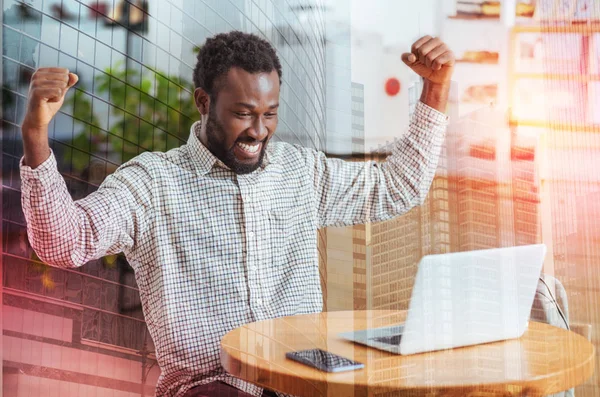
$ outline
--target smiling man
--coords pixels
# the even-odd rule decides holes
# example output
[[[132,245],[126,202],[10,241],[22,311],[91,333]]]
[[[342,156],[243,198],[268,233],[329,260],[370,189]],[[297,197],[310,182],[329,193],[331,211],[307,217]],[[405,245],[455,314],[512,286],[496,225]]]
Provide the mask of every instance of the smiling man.
[[[256,396],[274,394],[227,374],[219,364],[219,342],[227,332],[248,322],[296,314],[322,311],[317,244],[317,229],[328,226],[338,226],[387,220],[423,203],[432,180],[443,140],[447,118],[439,111],[445,108],[455,58],[442,41],[426,36],[417,41],[402,60],[425,80],[423,92],[407,133],[397,140],[391,156],[384,162],[351,163],[328,158],[321,152],[280,142],[269,143],[276,129],[282,71],[280,63],[272,46],[256,36],[235,31],[210,38],[202,48],[194,71],[195,101],[202,118],[192,126],[187,144],[167,152],[143,153],[120,167],[93,194],[73,202],[48,144],[48,125],[63,103],[65,94],[77,81],[77,76],[62,68],[40,68],[32,77],[26,114],[22,124],[24,156],[21,160],[22,200],[30,242],[40,258],[50,265],[72,268],[108,254],[124,252],[135,272],[147,325],[153,339],[161,372],[157,387],[157,396]]]
[[[268,142],[277,127],[277,109],[279,105],[279,74],[275,71],[268,73],[251,74],[239,66],[233,66],[225,75],[223,85],[219,90],[219,112],[217,113],[215,101],[210,101],[210,94],[202,88],[196,89],[195,94],[196,103],[202,115],[208,113],[206,127],[200,130],[200,141],[218,158],[236,174],[247,174],[257,169],[263,161]],[[201,87],[204,85],[197,80],[196,86]]]
[[[279,106],[279,92],[281,67],[275,53],[272,51],[271,65],[264,65],[252,59],[240,59],[236,62],[225,59],[218,60],[220,65],[232,64],[227,69],[218,74],[207,65],[198,64],[194,74],[196,88],[195,99],[200,113],[207,116],[206,128],[202,128],[199,134],[200,141],[235,174],[248,174],[257,169],[263,161],[268,141],[275,131],[277,124],[277,110]],[[228,52],[222,56],[229,56]],[[219,105],[217,109],[217,95]],[[268,68],[273,68],[269,73]],[[211,95],[215,100],[211,101]]]

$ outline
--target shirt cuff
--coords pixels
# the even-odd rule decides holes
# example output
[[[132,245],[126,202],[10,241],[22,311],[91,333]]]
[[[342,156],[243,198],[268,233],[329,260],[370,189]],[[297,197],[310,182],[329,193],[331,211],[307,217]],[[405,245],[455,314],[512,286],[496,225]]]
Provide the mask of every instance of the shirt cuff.
[[[57,179],[57,175],[60,175],[57,168],[57,162],[52,150],[50,150],[50,155],[44,162],[34,169],[29,166],[24,164],[24,156],[20,159],[19,164],[22,186],[22,190],[26,190],[27,187],[45,187],[53,185]]]
[[[420,101],[416,105],[414,114],[418,118],[424,119],[430,122],[441,125],[447,125],[449,121],[448,116],[441,112],[435,109]]]

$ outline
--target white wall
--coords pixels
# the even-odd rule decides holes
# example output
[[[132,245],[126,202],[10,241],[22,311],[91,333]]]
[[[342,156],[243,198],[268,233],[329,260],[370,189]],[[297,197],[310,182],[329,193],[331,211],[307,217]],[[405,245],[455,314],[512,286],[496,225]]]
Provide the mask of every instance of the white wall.
[[[327,145],[326,152],[340,154],[348,154],[352,152],[351,99],[351,51],[350,28],[351,2],[339,0],[329,0],[325,2],[329,9],[326,13],[326,35],[327,39],[326,52],[326,83]]]
[[[382,35],[384,46],[401,46],[411,43],[417,38],[426,34],[436,34],[436,26],[441,0],[421,0],[417,1],[407,0],[378,0],[370,1],[352,0],[352,25],[354,29],[361,31],[371,31]]]
[[[405,132],[408,126],[408,87],[416,80],[416,75],[401,60],[402,53],[409,51],[412,44],[419,38],[425,35],[437,36],[439,32],[438,26],[439,14],[443,14],[438,7],[441,1],[437,0],[404,1],[382,0],[368,2],[352,0],[352,81],[364,84],[365,96],[365,146],[367,151],[396,138]],[[392,76],[401,82],[401,91],[395,96],[391,97],[386,94],[384,89],[385,81]]]

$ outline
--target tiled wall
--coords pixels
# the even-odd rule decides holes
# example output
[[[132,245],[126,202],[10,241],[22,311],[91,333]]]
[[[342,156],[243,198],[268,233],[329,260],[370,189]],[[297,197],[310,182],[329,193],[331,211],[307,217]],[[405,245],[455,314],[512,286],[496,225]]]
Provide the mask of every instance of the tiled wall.
[[[72,342],[72,335],[73,321],[72,319],[40,312],[32,311],[12,306],[7,306],[3,308],[2,314],[4,320],[4,331],[9,331],[12,333],[26,333],[32,336],[36,336],[66,342]],[[15,357],[19,354],[12,350],[18,350],[17,345],[11,344],[5,344],[6,348],[4,358],[8,356]]]
[[[159,377],[159,369],[156,365],[152,366],[153,361],[143,369],[141,359],[131,351],[111,349],[111,345],[101,345],[79,340],[74,328],[82,325],[76,318],[68,318],[73,313],[63,309],[63,316],[27,309],[11,305],[32,304],[26,300],[18,300],[12,295],[3,309],[3,320],[4,326],[2,343],[3,347],[4,379],[3,390],[6,396],[38,396],[46,389],[52,395],[66,396],[93,395],[101,396],[140,395],[141,387],[140,381],[143,370],[148,373],[145,391],[147,395],[153,393],[153,385]]]
[[[116,391],[112,389],[88,385],[42,378],[35,376],[20,375],[16,376],[8,376],[5,382],[4,387],[5,395],[13,397],[23,397],[38,396],[42,395],[50,397],[75,396],[117,397],[137,397],[141,394],[134,392]]]

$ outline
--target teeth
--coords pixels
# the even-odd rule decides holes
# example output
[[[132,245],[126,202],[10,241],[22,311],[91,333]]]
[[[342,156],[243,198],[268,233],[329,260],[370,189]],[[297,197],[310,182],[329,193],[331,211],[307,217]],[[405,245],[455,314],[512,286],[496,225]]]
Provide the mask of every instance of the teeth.
[[[254,145],[249,145],[239,142],[236,144],[244,150],[250,153],[255,153],[259,150],[260,146],[260,144]]]

